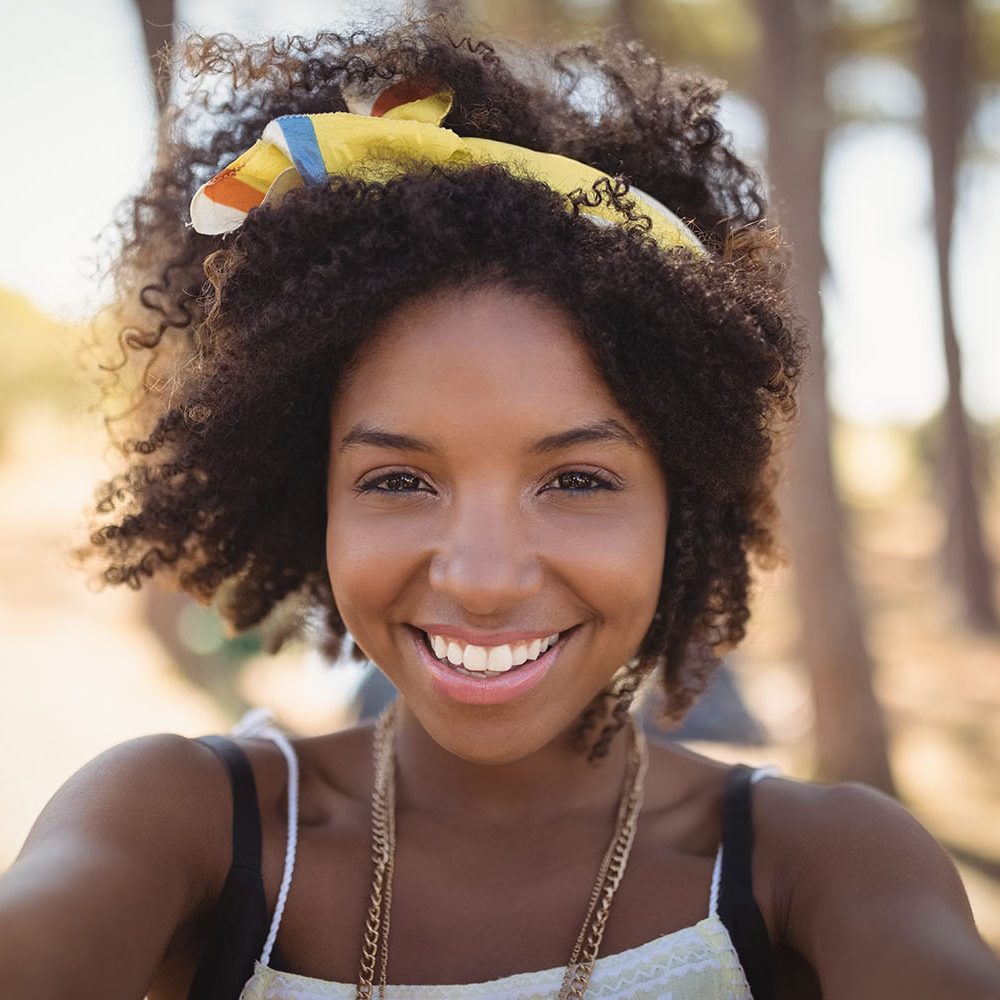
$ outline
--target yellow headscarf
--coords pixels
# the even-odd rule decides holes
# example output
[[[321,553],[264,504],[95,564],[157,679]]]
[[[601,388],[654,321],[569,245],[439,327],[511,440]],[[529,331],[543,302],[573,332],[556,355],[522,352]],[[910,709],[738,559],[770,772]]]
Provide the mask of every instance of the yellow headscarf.
[[[393,104],[393,100],[414,93],[413,84],[392,86],[375,100],[371,116],[345,112],[282,116],[268,123],[260,140],[198,190],[191,202],[192,227],[201,234],[216,235],[238,229],[250,209],[273,202],[292,188],[307,184],[323,184],[332,174],[382,182],[398,175],[417,161],[451,167],[500,164],[515,175],[540,180],[562,195],[591,190],[596,182],[613,180],[607,174],[571,159],[493,140],[461,137],[440,124],[452,107],[452,93],[442,90]],[[664,248],[685,247],[698,257],[707,254],[703,245],[685,223],[657,200],[633,187],[628,192],[638,203],[638,210],[652,220],[649,235]],[[603,202],[593,206],[580,204],[579,209],[600,224],[620,225],[622,214]]]

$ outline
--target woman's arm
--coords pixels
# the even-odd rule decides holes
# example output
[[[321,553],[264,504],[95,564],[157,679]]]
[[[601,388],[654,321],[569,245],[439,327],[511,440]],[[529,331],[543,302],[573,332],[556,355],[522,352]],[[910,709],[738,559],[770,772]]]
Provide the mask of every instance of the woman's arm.
[[[775,873],[780,872],[787,942],[810,962],[818,975],[825,1000],[996,1000],[1000,997],[1000,964],[977,933],[968,900],[954,865],[930,834],[899,804],[872,789],[858,785],[814,786],[766,780],[755,791],[754,817]]]
[[[0,995],[6,1000],[50,1000],[67,996],[79,1000],[139,1000],[144,996],[176,930],[218,895],[228,862],[228,790],[224,774],[207,748],[177,736],[154,736],[132,741],[106,752],[73,776],[43,809],[14,865],[0,880]]]

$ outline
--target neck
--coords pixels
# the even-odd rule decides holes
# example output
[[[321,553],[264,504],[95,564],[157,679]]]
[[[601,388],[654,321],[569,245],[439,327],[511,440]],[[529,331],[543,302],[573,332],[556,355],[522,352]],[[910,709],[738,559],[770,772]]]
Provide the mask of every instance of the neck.
[[[436,743],[402,701],[398,705],[395,737],[398,804],[403,807],[433,811],[439,815],[453,814],[467,821],[517,826],[529,819],[534,824],[553,816],[606,808],[620,797],[630,736],[626,728],[612,742],[607,755],[596,761],[588,761],[586,751],[576,747],[572,728],[525,758],[502,764],[479,764],[462,759]]]

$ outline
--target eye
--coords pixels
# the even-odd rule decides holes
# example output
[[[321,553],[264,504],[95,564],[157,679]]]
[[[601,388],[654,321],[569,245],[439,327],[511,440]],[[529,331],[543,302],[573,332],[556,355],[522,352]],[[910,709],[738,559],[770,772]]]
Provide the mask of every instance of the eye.
[[[404,470],[397,470],[375,475],[361,481],[355,489],[360,493],[401,493],[434,492],[424,479],[414,473]]]
[[[568,470],[557,474],[543,489],[548,490],[554,489],[565,493],[592,493],[601,490],[616,490],[620,488],[609,476],[592,471],[578,470]]]

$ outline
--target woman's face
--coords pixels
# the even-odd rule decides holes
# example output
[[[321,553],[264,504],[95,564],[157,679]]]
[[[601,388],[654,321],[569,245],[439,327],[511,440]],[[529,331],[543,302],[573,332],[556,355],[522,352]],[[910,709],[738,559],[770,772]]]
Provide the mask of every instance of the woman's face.
[[[358,644],[392,680],[423,727],[441,746],[470,761],[501,763],[525,757],[574,726],[583,710],[637,649],[657,608],[669,511],[666,486],[658,460],[610,394],[563,312],[543,299],[496,288],[435,294],[406,304],[389,318],[340,392],[333,406],[328,494],[327,556],[333,592],[343,620]]]

